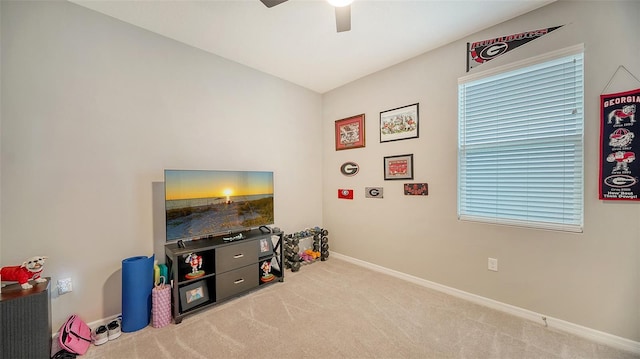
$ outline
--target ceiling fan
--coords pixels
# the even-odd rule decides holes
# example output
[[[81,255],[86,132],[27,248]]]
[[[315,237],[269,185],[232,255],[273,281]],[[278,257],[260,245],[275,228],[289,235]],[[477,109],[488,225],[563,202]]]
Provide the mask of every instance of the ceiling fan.
[[[337,32],[351,31],[351,5],[350,5],[353,0],[326,0],[335,7],[336,25]],[[260,0],[263,4],[269,8],[273,7],[289,0]]]

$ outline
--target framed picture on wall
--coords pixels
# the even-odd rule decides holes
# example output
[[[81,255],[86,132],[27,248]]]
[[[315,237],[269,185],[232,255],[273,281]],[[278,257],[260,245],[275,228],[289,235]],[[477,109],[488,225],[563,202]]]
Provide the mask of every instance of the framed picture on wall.
[[[380,113],[380,143],[385,142],[401,140],[415,138],[419,138],[419,103],[413,104],[381,112]]]
[[[384,157],[384,180],[400,180],[413,179],[413,154],[407,154],[403,155],[399,155],[391,156]]]
[[[336,150],[341,150],[365,147],[365,114],[361,114],[355,116],[335,121],[335,142]]]

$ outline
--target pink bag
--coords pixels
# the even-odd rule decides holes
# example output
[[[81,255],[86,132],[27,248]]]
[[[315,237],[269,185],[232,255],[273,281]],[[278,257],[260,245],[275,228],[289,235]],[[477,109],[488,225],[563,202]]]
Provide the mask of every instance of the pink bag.
[[[154,328],[160,328],[165,326],[171,322],[171,289],[170,285],[164,284],[165,277],[161,275],[159,284],[154,287],[152,291],[152,324]]]
[[[70,316],[60,329],[58,339],[61,348],[73,353],[81,355],[85,354],[89,347],[92,341],[91,336],[91,330],[85,322],[76,315]]]

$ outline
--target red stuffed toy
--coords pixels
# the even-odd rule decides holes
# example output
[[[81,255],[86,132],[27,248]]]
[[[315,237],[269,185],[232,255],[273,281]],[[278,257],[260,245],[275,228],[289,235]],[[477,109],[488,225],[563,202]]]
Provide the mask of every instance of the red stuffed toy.
[[[8,266],[0,268],[0,276],[3,281],[17,281],[23,289],[31,289],[33,286],[27,282],[32,279],[39,283],[46,282],[46,279],[39,277],[43,269],[44,263],[47,257],[43,256],[38,256],[30,258],[21,265],[19,266]]]

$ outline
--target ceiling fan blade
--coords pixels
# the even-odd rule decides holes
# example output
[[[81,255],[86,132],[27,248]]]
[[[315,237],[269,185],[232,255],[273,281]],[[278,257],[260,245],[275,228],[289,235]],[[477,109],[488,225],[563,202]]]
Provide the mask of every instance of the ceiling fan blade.
[[[336,25],[337,32],[351,31],[351,5],[342,7],[335,7]]]
[[[287,1],[288,0],[260,0],[266,7],[270,8],[280,4]]]

